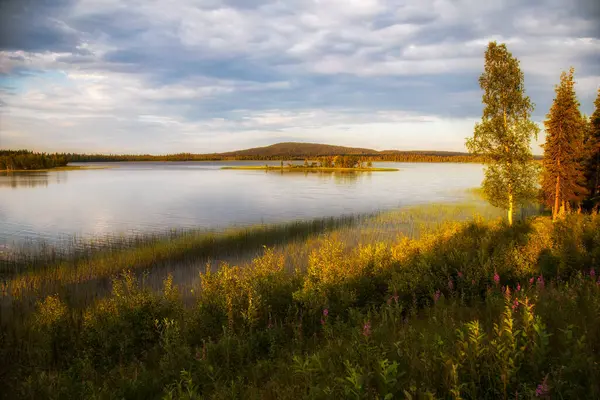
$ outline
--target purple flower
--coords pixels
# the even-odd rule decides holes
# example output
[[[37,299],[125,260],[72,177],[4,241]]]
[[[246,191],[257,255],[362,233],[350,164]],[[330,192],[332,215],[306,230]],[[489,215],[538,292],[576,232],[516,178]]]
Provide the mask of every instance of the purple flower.
[[[364,324],[363,329],[363,331],[362,332],[363,336],[368,337],[371,335],[371,325],[370,321],[368,321]]]
[[[530,286],[533,285],[535,278],[533,277],[529,280],[529,284]]]
[[[496,285],[498,285],[500,281],[500,277],[496,271],[494,272],[494,276],[493,278]]]
[[[547,376],[542,382],[542,383],[537,386],[535,394],[536,394],[536,397],[544,397],[548,395],[549,393],[549,388],[546,381],[547,380]]]
[[[517,311],[515,310],[517,309],[519,305],[519,301],[516,299],[515,299],[512,307],[513,311]]]
[[[517,292],[521,290],[521,287],[519,282],[516,288],[516,290]]]
[[[592,267],[590,270],[590,277],[594,278],[596,274],[595,271],[594,267],[593,269]]]
[[[323,311],[323,316],[327,317],[329,312],[328,313],[328,309],[326,307]]]
[[[436,303],[439,299],[441,295],[441,294],[440,290],[437,290],[434,294],[434,303]]]

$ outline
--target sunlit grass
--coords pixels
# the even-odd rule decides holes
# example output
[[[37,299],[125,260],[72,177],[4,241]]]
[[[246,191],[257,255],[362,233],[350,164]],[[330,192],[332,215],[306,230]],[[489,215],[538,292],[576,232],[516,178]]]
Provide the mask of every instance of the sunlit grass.
[[[7,378],[10,396],[21,398],[259,398],[454,398],[487,399],[517,398],[599,398],[600,285],[594,272],[600,268],[600,217],[596,215],[569,215],[555,223],[543,216],[507,225],[494,209],[475,204],[435,205],[378,214],[350,224],[263,249],[250,262],[221,264],[220,268],[197,275],[196,282],[188,290],[177,286],[173,276],[167,276],[161,285],[151,288],[144,277],[123,271],[110,285],[111,294],[82,307],[67,293],[52,294],[37,301],[34,314],[13,319],[3,328],[0,370]]]

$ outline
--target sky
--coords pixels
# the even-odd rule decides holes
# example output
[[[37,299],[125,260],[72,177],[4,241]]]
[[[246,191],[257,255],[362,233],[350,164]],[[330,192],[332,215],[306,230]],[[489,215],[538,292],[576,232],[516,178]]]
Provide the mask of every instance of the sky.
[[[478,76],[483,72],[483,53],[490,40],[502,41],[521,62],[527,93],[536,105],[532,118],[541,125],[554,97],[554,88],[562,71],[575,66],[576,88],[582,111],[590,115],[600,82],[600,3],[596,0],[408,0],[404,1],[362,0],[0,0],[0,148],[25,148],[48,151],[163,154],[181,152],[208,153],[262,146],[284,141],[313,142],[378,149],[465,151],[464,139],[472,134],[474,125],[481,117],[482,107]],[[540,154],[542,150],[535,144],[533,153]]]

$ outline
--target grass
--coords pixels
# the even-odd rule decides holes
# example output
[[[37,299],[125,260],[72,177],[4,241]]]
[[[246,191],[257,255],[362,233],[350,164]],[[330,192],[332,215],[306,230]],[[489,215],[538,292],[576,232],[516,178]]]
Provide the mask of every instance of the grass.
[[[384,226],[380,234],[362,233],[343,227],[317,236],[305,263],[292,269],[286,265],[285,247],[267,247],[247,265],[222,264],[218,271],[203,273],[190,294],[194,301],[185,304],[182,291],[168,275],[158,292],[147,285],[144,279],[127,270],[113,277],[112,294],[82,308],[73,306],[70,298],[55,293],[38,300],[33,314],[14,319],[1,333],[0,374],[5,390],[0,391],[7,398],[249,399],[290,398],[410,399],[425,398],[505,399],[542,398],[600,398],[600,284],[596,272],[600,266],[600,215],[569,215],[554,224],[547,216],[528,219],[507,227],[500,219],[466,216],[466,209],[453,211],[458,219],[433,222],[432,213],[423,211],[424,217],[404,215],[407,220],[430,221],[420,228],[413,224],[414,235],[388,236],[386,224],[400,219],[399,214],[373,216],[364,226]],[[342,239],[363,242],[349,246]]]
[[[243,228],[222,232],[173,232],[147,237],[122,238],[100,243],[77,244],[65,253],[54,253],[51,248],[23,249],[4,265],[3,305],[0,309],[0,398],[230,399],[308,398],[392,399],[451,398],[459,399],[600,398],[600,279],[600,216],[573,214],[554,223],[546,216],[525,217],[510,228],[503,221],[504,213],[475,198],[467,203],[422,205],[376,214]]]
[[[232,170],[259,170],[272,171],[295,172],[388,172],[399,171],[399,169],[393,168],[352,168],[330,167],[312,167],[296,166],[288,167],[290,166],[281,167],[264,165],[266,166],[229,166],[221,167],[221,169]]]

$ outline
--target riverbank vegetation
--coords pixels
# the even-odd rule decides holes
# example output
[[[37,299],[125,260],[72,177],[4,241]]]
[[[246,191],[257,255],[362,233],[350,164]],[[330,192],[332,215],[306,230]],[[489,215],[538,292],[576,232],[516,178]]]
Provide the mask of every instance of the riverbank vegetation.
[[[14,320],[2,333],[2,376],[8,395],[23,398],[335,398],[535,398],[594,398],[599,396],[600,285],[595,274],[600,266],[600,216],[569,214],[553,223],[549,217],[537,217],[508,226],[500,220],[476,219],[464,222],[448,222],[413,239],[403,235],[393,242],[366,243],[348,248],[339,238],[326,234],[301,268],[287,269],[283,252],[268,247],[248,265],[222,265],[218,271],[202,274],[186,301],[171,277],[167,277],[160,292],[152,290],[131,272],[117,273],[112,283],[112,294],[82,308],[73,305],[73,299],[56,294],[37,300],[35,313]]]

